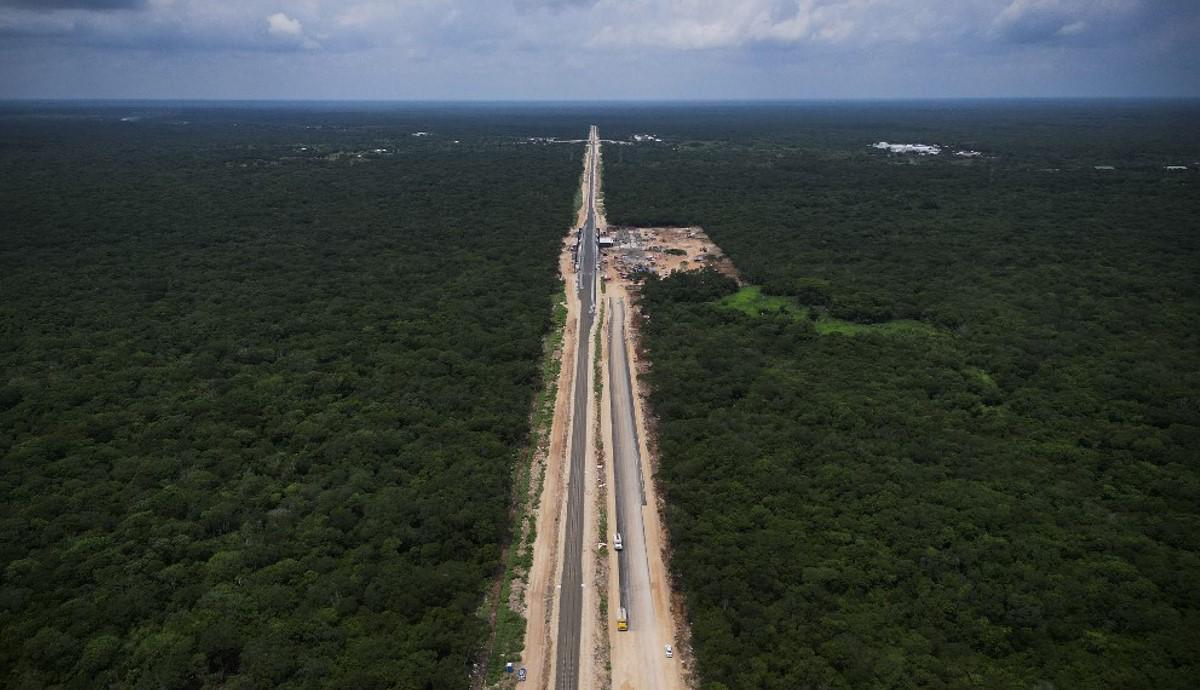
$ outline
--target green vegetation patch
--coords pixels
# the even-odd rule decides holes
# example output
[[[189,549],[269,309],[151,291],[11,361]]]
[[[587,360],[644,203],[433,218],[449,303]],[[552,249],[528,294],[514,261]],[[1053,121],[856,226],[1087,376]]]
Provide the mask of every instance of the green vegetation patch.
[[[782,313],[791,315],[797,318],[807,318],[807,309],[790,298],[763,294],[761,287],[752,285],[743,287],[736,292],[720,299],[716,304],[721,308],[736,310],[755,317],[770,313]]]
[[[818,310],[799,304],[796,299],[790,297],[764,294],[760,286],[751,285],[742,287],[735,293],[727,295],[714,303],[718,308],[738,311],[752,317],[758,317],[773,314],[785,314],[799,321],[811,321],[817,333],[823,335],[837,334],[846,335],[878,334],[889,335],[914,335],[929,336],[938,335],[943,332],[929,324],[910,319],[900,319],[878,323],[857,323],[830,316],[826,310]]]

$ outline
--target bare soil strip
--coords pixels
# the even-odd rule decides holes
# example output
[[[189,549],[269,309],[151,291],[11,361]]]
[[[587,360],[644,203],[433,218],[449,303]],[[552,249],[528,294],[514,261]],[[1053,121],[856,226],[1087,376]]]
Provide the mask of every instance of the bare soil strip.
[[[545,467],[540,496],[533,511],[536,537],[533,543],[533,561],[524,595],[524,608],[526,615],[525,647],[521,655],[521,662],[527,670],[527,687],[542,690],[549,688],[554,677],[555,641],[557,622],[554,605],[560,568],[559,552],[563,530],[562,518],[565,501],[566,465],[569,433],[571,426],[571,396],[574,380],[580,306],[574,287],[576,279],[573,250],[576,235],[572,227],[565,238],[559,260],[560,274],[567,287],[567,319],[562,345],[556,404],[547,452],[540,460]],[[582,202],[577,212],[575,228],[582,224],[586,217],[586,206]],[[580,179],[580,200],[586,200],[586,174]],[[584,170],[588,164],[585,155]]]

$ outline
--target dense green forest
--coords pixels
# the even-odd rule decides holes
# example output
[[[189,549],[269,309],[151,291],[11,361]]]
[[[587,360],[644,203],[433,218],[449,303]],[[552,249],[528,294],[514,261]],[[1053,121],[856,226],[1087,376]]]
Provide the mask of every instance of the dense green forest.
[[[674,129],[663,117],[653,126],[665,143],[606,152],[606,197],[610,222],[701,224],[743,272],[748,289],[712,273],[646,280],[641,302],[661,455],[657,476],[665,494],[674,573],[686,596],[699,672],[705,688],[1191,688],[1200,674],[1200,328],[1200,240],[1195,219],[1200,217],[1200,107],[1193,103],[795,105],[681,113]],[[878,140],[943,144],[952,148],[936,158],[894,155],[867,147]],[[978,159],[952,156],[957,148],[980,150]],[[1188,164],[1187,172],[1166,172],[1165,164]]]
[[[551,322],[560,239],[571,221],[582,147],[516,146],[513,133],[542,134],[521,111],[498,117],[468,109],[340,110],[114,106],[10,106],[0,110],[0,292],[0,685],[11,688],[465,687],[486,631],[479,609],[507,538],[513,462],[526,437],[543,342]]]

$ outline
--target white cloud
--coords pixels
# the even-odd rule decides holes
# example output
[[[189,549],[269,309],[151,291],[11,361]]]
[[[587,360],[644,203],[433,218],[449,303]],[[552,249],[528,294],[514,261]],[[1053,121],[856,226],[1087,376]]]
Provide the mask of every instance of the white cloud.
[[[1058,35],[1067,36],[1085,33],[1088,28],[1088,22],[1080,20],[1072,22],[1061,27],[1058,31]]]
[[[321,48],[321,44],[305,33],[303,24],[298,20],[289,16],[282,12],[278,12],[267,17],[267,32],[269,36],[285,44],[298,46],[306,50],[316,50]]]
[[[622,3],[617,0],[610,0],[597,6],[601,27],[590,43],[598,47],[606,43],[686,49],[728,48],[759,44],[828,46],[862,46],[880,43],[908,43],[962,34],[978,24],[982,6],[995,6],[997,0],[910,0],[906,2],[891,0],[741,0],[737,2],[714,0],[669,0]]]
[[[303,35],[303,27],[300,21],[292,18],[281,12],[272,15],[267,18],[268,33],[273,36],[282,37],[299,37]]]

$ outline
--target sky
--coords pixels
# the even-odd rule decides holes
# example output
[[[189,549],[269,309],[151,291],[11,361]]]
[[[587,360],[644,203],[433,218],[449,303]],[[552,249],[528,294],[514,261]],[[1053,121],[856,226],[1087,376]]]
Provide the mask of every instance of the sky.
[[[0,0],[0,98],[310,99],[429,100],[778,99],[1040,97],[1200,97],[1200,0]]]

